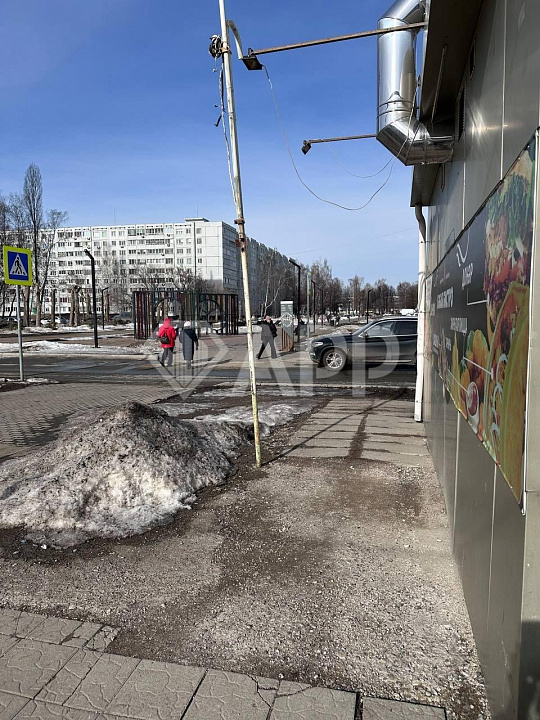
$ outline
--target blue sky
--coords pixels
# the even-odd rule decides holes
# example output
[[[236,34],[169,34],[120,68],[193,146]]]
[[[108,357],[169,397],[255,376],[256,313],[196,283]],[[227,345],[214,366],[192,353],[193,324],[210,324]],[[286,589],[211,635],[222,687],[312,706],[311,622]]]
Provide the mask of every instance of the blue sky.
[[[68,210],[70,225],[167,221],[196,215],[233,222],[235,214],[228,177],[223,131],[214,126],[219,114],[218,75],[208,51],[209,37],[219,31],[218,0],[84,0],[3,0],[0,30],[0,86],[2,91],[0,193],[19,192],[27,165],[35,161],[43,173],[45,207]],[[390,282],[415,279],[417,271],[417,233],[414,213],[409,207],[411,171],[397,161],[375,177],[364,179],[351,176],[375,174],[391,157],[375,139],[314,146],[306,157],[300,151],[303,139],[374,132],[376,113],[376,39],[366,39],[271,55],[263,59],[270,73],[294,157],[304,180],[318,195],[354,208],[363,204],[393,170],[389,182],[366,209],[353,213],[322,203],[307,192],[294,173],[274,109],[268,82],[263,72],[249,72],[235,59],[234,70],[247,234],[307,263],[326,256],[336,275],[345,279],[357,274],[371,281],[384,276]],[[257,48],[373,28],[390,0],[343,0],[338,3],[292,0],[267,1],[227,0],[227,15],[237,23],[244,46]]]

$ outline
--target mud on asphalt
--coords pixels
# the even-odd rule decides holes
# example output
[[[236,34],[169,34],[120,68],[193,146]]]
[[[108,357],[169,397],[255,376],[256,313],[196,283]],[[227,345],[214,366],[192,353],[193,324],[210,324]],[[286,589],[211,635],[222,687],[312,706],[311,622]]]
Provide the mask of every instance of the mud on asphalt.
[[[104,623],[121,629],[109,652],[285,679],[360,692],[368,695],[445,706],[449,717],[470,720],[488,716],[482,679],[457,574],[451,557],[442,494],[432,471],[354,460],[363,439],[360,432],[350,458],[323,461],[295,460],[287,457],[288,440],[305,419],[301,416],[263,440],[263,468],[254,468],[252,447],[240,449],[234,475],[223,485],[202,491],[192,511],[181,512],[171,524],[125,540],[92,541],[71,550],[44,550],[22,541],[22,532],[13,531],[0,533],[1,605],[36,612]],[[214,402],[215,412],[250,402],[249,395],[229,396]],[[260,394],[260,401],[291,401],[285,396]],[[314,395],[318,405],[324,405],[331,395]],[[384,396],[393,399],[404,394],[388,390]]]

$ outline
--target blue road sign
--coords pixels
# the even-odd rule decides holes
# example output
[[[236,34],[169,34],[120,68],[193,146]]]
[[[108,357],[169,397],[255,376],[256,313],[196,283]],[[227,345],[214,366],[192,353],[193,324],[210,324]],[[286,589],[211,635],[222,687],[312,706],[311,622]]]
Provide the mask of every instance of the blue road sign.
[[[7,284],[32,285],[32,270],[31,251],[27,249],[23,248],[4,246],[3,251],[4,273],[4,279]]]

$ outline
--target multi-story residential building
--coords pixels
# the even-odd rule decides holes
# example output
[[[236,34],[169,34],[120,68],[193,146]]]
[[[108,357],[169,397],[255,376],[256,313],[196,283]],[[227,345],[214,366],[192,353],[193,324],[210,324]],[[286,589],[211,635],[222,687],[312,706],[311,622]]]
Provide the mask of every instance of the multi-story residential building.
[[[50,262],[49,285],[57,288],[57,313],[68,313],[70,308],[70,288],[75,284],[84,289],[91,287],[91,265],[85,249],[95,257],[97,289],[109,287],[115,311],[131,307],[130,293],[135,290],[182,286],[182,271],[189,271],[206,282],[211,291],[242,294],[242,278],[239,253],[236,243],[237,233],[233,227],[222,221],[209,221],[204,218],[186,218],[183,222],[155,223],[63,228],[58,231]],[[265,283],[261,281],[260,271],[271,264],[276,270],[287,265],[286,257],[251,239],[249,246],[248,258],[254,310],[260,305]],[[51,310],[46,299],[45,312]]]

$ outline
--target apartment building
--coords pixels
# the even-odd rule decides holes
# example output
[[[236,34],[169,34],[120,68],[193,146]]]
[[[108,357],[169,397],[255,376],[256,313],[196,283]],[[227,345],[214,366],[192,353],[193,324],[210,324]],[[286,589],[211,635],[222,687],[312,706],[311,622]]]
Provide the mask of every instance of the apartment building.
[[[91,265],[85,249],[95,257],[97,289],[109,288],[114,310],[131,308],[130,292],[137,290],[180,286],[182,270],[188,270],[208,283],[213,292],[241,294],[243,287],[239,253],[236,244],[237,232],[233,227],[222,221],[211,221],[201,217],[186,219],[182,222],[135,224],[62,228],[58,232],[50,263],[49,286],[57,288],[57,313],[68,313],[70,308],[70,288],[75,284],[83,288],[91,288]],[[249,247],[250,288],[254,294],[255,306],[259,301],[258,295],[261,285],[259,272],[269,255],[286,265],[287,259],[282,255],[251,239]],[[45,302],[45,313],[50,310],[48,297]]]

